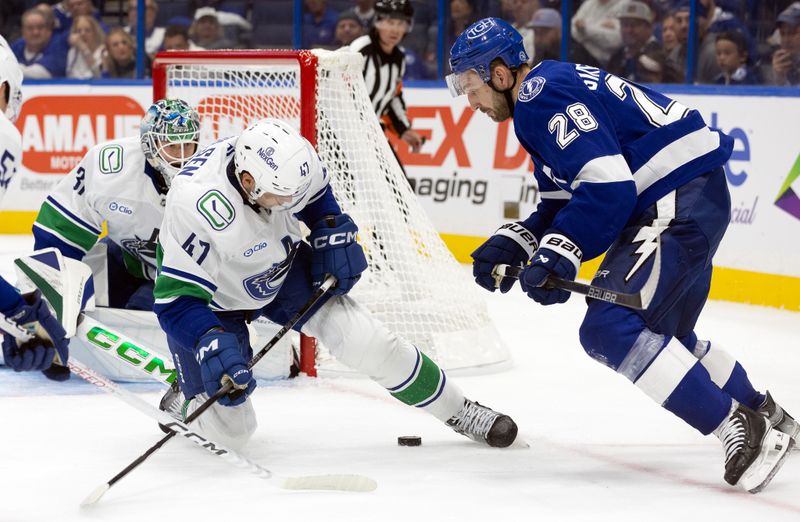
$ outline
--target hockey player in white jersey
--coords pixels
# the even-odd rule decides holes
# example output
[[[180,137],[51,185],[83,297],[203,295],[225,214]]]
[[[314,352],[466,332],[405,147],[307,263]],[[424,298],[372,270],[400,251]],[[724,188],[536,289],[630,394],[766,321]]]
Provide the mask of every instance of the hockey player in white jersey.
[[[326,172],[312,146],[290,126],[276,119],[266,119],[249,126],[240,136],[219,140],[193,157],[176,178],[167,199],[167,208],[159,239],[159,273],[155,286],[155,309],[175,360],[183,399],[175,389],[161,400],[163,409],[184,417],[221,387],[221,382],[232,381],[237,388],[197,419],[203,431],[233,448],[245,443],[257,425],[249,396],[257,385],[247,364],[252,354],[245,322],[261,315],[278,324],[285,324],[308,299],[329,273],[337,277],[337,283],[295,328],[320,339],[341,362],[371,377],[402,402],[426,410],[462,434],[497,448],[511,445],[518,431],[513,419],[465,398],[461,391],[432,360],[407,341],[390,332],[347,294],[368,265],[356,237],[358,229],[349,216],[342,213],[333,195]],[[302,241],[300,220],[310,227],[308,242]]]
[[[51,313],[39,292],[22,295],[0,276],[0,332],[2,336],[2,363],[16,371],[48,370],[56,354],[65,362],[67,355],[67,342],[64,330],[58,321]],[[4,38],[0,36],[0,186],[0,204],[22,158],[21,136],[14,124],[19,113],[22,99],[21,85],[23,76],[17,61]],[[36,332],[43,329],[49,339]],[[57,378],[63,374],[45,374]]]
[[[148,108],[140,127],[140,135],[105,142],[92,147],[70,173],[61,180],[43,202],[33,227],[36,250],[55,246],[65,257],[87,262],[93,269],[97,305],[142,310],[152,310],[153,300],[152,290],[156,272],[156,241],[163,216],[167,193],[174,176],[197,148],[199,121],[196,111],[183,100],[158,100]],[[66,368],[53,367],[51,373],[61,372],[63,378],[69,377]],[[98,242],[104,222],[109,235]]]

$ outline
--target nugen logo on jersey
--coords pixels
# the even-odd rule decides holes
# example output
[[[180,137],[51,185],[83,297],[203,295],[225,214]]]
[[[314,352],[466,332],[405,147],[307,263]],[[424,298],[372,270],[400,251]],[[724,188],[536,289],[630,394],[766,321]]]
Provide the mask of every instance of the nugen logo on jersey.
[[[275,151],[274,147],[267,147],[267,149],[259,148],[257,152],[264,162],[273,170],[277,170],[278,166],[277,165],[272,157]]]

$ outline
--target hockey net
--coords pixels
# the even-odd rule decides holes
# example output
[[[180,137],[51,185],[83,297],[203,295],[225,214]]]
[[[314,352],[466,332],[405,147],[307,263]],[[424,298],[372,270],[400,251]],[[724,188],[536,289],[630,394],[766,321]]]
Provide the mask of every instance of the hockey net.
[[[153,65],[154,99],[177,96],[197,108],[201,118],[201,143],[241,133],[250,122],[266,117],[276,117],[295,125],[316,148],[331,177],[334,192],[344,212],[351,215],[360,228],[358,240],[366,252],[370,267],[350,295],[367,308],[391,330],[407,338],[446,369],[491,369],[504,367],[511,357],[488,316],[486,304],[466,272],[455,260],[423,210],[399,166],[376,117],[362,78],[363,56],[347,51],[245,51],[160,52]],[[317,353],[316,364],[320,371],[339,369],[322,348]]]

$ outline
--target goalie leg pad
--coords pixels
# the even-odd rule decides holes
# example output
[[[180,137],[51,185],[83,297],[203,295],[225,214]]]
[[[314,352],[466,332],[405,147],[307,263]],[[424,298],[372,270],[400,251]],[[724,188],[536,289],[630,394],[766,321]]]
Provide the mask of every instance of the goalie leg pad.
[[[391,332],[365,309],[348,296],[339,296],[328,301],[305,325],[304,332],[321,340],[338,360],[350,367],[367,375],[384,387],[396,398],[404,403],[424,409],[442,421],[446,421],[458,412],[464,401],[463,393],[432,360],[406,340]]]

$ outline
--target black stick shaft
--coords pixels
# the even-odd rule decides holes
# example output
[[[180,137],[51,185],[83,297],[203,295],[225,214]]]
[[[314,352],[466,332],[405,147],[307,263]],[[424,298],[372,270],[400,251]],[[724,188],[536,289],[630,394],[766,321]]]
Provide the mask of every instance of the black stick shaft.
[[[595,286],[555,277],[549,276],[544,285],[544,288],[557,288],[584,295],[590,298],[604,301],[642,311],[643,307],[641,294],[622,293]],[[523,268],[506,265],[498,265],[495,269],[496,277],[504,277],[519,278]]]
[[[257,363],[290,331],[321,298],[336,281],[333,276],[329,276],[321,286],[314,293],[305,305],[296,313],[248,363],[248,368],[252,368]],[[158,450],[176,434],[173,430],[137,458],[107,482],[109,488],[126,476]],[[230,380],[185,419],[184,423],[189,424],[209,408],[219,399],[231,391],[233,384]]]

